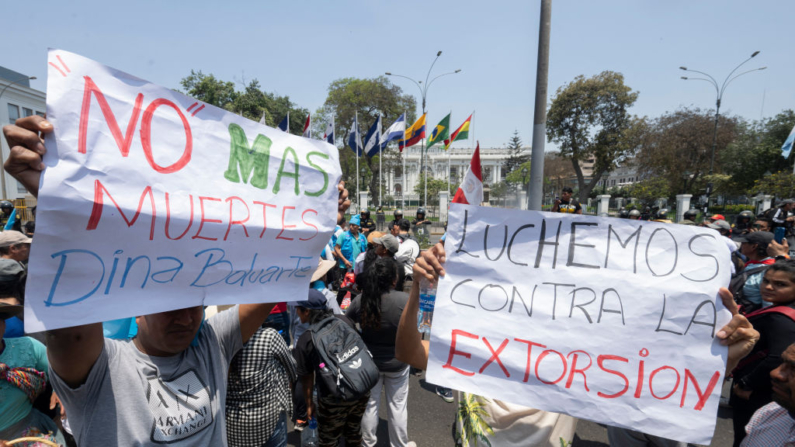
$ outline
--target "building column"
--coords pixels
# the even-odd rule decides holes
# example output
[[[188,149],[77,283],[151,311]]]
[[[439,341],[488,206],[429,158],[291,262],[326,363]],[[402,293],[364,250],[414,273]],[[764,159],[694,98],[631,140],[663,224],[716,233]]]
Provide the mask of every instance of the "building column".
[[[761,207],[758,212],[759,213],[760,213],[771,208],[771,205],[773,196],[771,195],[761,195]]]
[[[681,194],[676,196],[677,203],[676,218],[675,222],[677,223],[681,222],[684,218],[684,213],[690,209],[690,203],[692,196],[691,194]]]
[[[597,195],[598,202],[597,205],[597,216],[602,217],[608,217],[609,201],[611,197],[610,195]]]
[[[360,206],[358,212],[361,213],[361,211],[366,210],[368,207],[368,192],[364,191],[363,191],[359,193],[359,202]]]
[[[448,213],[449,195],[447,191],[439,191],[439,221],[443,223],[448,221]]]

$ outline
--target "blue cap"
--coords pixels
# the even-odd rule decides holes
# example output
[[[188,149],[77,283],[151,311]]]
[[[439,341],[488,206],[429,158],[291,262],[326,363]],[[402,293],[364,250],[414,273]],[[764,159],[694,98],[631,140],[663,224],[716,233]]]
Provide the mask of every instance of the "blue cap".
[[[349,224],[354,225],[361,226],[361,218],[358,214],[350,218]]]
[[[306,309],[318,310],[322,310],[326,309],[327,305],[327,301],[325,295],[319,291],[311,288],[308,292],[308,297],[306,301],[300,301],[295,303],[296,306],[302,307]]]

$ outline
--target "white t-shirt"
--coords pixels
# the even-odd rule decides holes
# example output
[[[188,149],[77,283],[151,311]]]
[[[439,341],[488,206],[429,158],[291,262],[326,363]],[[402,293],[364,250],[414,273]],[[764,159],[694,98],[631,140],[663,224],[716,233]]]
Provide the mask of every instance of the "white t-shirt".
[[[404,271],[407,276],[413,274],[413,266],[417,257],[421,251],[419,245],[415,240],[408,238],[405,239],[399,238],[400,242],[399,248],[395,255],[395,259],[402,265],[404,266]]]
[[[50,367],[50,375],[54,389],[65,406],[71,428],[79,446],[153,446],[167,444],[171,446],[227,446],[226,430],[224,413],[229,365],[236,352],[242,348],[238,307],[234,306],[207,319],[198,334],[198,346],[192,346],[178,355],[167,357],[152,357],[140,352],[132,340],[117,340],[105,339],[103,349],[84,384],[74,389],[65,384]]]

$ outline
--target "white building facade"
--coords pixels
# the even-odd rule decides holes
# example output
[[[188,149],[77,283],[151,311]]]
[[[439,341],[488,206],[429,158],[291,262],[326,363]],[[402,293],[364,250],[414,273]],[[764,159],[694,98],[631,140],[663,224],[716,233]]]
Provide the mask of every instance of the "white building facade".
[[[451,194],[454,192],[470,165],[474,148],[451,148],[447,151],[438,145],[429,149],[426,154],[426,168],[429,177],[449,181],[451,185]],[[422,197],[413,191],[420,178],[422,145],[416,145],[402,151],[406,170],[405,175],[400,175],[401,169],[395,169],[384,173],[384,196],[392,196],[395,200],[422,201]],[[480,153],[483,182],[485,187],[504,180],[508,173],[504,171],[503,164],[509,155],[509,148],[481,148]],[[521,153],[529,158],[531,151],[529,147],[524,147]],[[435,202],[437,198],[428,197],[429,204]]]
[[[0,67],[0,106],[0,121],[1,125],[12,124],[19,118],[36,114],[44,117],[46,110],[46,97],[44,92],[30,88],[29,77],[20,73]],[[8,199],[8,200],[25,198],[27,192],[25,188],[12,177],[0,169],[0,199]],[[0,138],[0,167],[9,156],[10,149],[4,138]]]

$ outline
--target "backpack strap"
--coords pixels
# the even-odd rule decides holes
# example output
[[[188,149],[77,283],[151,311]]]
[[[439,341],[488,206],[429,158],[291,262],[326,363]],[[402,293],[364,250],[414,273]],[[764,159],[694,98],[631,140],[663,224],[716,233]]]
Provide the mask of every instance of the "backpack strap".
[[[795,311],[792,307],[786,306],[771,306],[773,307],[764,308],[750,313],[745,316],[750,319],[750,318],[758,316],[769,313],[777,313],[782,314],[786,316],[795,321]]]

